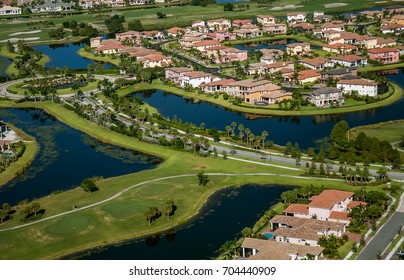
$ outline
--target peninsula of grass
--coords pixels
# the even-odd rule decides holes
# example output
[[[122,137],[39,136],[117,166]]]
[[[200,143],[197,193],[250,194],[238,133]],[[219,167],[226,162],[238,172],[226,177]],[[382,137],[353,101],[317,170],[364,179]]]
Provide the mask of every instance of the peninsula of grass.
[[[26,91],[26,89],[20,87],[23,85],[24,85],[24,81],[10,85],[7,89],[7,91],[11,93],[20,95],[24,95]],[[85,92],[97,89],[98,83],[98,81],[94,81],[87,84],[79,88],[84,92]],[[70,88],[64,88],[66,89],[61,89],[57,90],[57,94],[60,95],[74,94],[75,92]]]
[[[301,171],[288,170],[228,159],[209,157],[202,157],[185,152],[175,151],[161,146],[144,143],[130,137],[116,133],[88,122],[60,105],[49,102],[41,103],[23,103],[17,104],[11,101],[5,101],[0,104],[3,107],[37,107],[45,110],[67,124],[105,142],[162,157],[165,161],[154,169],[98,181],[99,192],[85,193],[81,188],[77,188],[37,200],[42,208],[46,210],[44,218],[71,210],[74,205],[79,209],[66,215],[22,228],[0,232],[0,248],[2,252],[1,259],[54,259],[70,253],[163,231],[173,227],[182,225],[195,215],[213,192],[226,186],[241,185],[248,183],[294,185],[299,186],[310,185],[349,190],[353,188],[340,181],[323,181],[313,178],[287,177],[300,175]],[[173,217],[168,222],[163,216],[149,226],[143,214],[149,206],[161,207],[168,199],[173,199],[178,208]],[[84,206],[101,201],[135,184],[164,177],[189,173],[191,176],[174,178],[151,182],[134,188],[112,200],[85,210],[80,211]],[[198,186],[196,175],[201,170],[210,173],[221,173],[217,176],[209,175],[210,181],[207,186]],[[13,219],[1,225],[0,230],[20,225],[20,208]],[[270,172],[276,176],[255,175]],[[238,176],[230,176],[223,173],[235,174],[236,169]],[[368,189],[380,189],[381,187],[372,186]]]
[[[107,55],[102,56],[100,55],[95,55],[85,50],[85,48],[82,48],[77,51],[77,54],[88,59],[89,59],[106,63],[109,63],[114,65],[119,66],[120,60],[117,56],[113,58]]]
[[[20,174],[25,171],[25,170],[31,163],[34,159],[39,149],[38,145],[34,138],[28,135],[21,130],[17,128],[10,124],[7,124],[11,129],[17,133],[17,134],[25,144],[26,148],[24,152],[20,158],[16,161],[11,163],[4,171],[0,173],[0,187]]]
[[[355,137],[362,132],[366,134],[367,136],[374,137],[382,141],[384,140],[390,142],[390,143],[394,142],[401,141],[404,136],[404,119],[400,120],[396,120],[363,126],[355,127],[350,130],[350,134]]]
[[[226,100],[221,96],[214,98],[214,95],[203,93],[199,93],[195,91],[191,92],[181,88],[165,84],[164,82],[154,79],[152,83],[140,83],[131,88],[132,91],[128,90],[121,94],[121,96],[127,93],[135,92],[145,90],[161,90],[188,98],[192,98],[197,100],[204,101],[219,105],[234,111],[244,113],[260,115],[283,116],[300,116],[311,115],[334,114],[353,112],[358,111],[377,108],[391,104],[400,99],[404,91],[397,85],[391,82],[390,90],[389,93],[385,94],[386,98],[380,100],[372,103],[366,104],[359,102],[348,102],[346,106],[334,108],[318,108],[314,106],[310,106],[293,111],[281,110],[273,106],[269,106],[265,107],[261,106],[256,106],[244,103],[236,105]]]
[[[11,52],[6,48],[8,47],[4,46],[0,48],[0,56],[4,56],[14,61],[8,66],[8,67],[6,70],[6,74],[10,76],[13,76],[18,77],[19,75],[19,71],[16,67],[15,63],[14,62],[15,58],[21,55],[21,54],[15,52]],[[49,57],[43,54],[41,59],[38,62],[39,65],[43,67],[48,61],[49,63]]]

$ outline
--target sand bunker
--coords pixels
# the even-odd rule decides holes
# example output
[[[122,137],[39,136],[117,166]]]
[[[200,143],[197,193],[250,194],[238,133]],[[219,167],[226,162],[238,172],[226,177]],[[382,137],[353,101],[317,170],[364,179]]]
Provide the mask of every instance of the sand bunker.
[[[8,35],[11,36],[18,36],[16,35],[30,34],[39,33],[43,30],[35,30],[31,31],[23,32],[18,32]]]
[[[277,6],[278,7],[274,7],[270,10],[281,10],[294,9],[299,8],[304,6],[289,5],[287,5],[283,7]]]
[[[38,40],[41,38],[39,37],[31,37],[27,38],[11,38],[7,40],[4,40],[0,41],[1,42],[5,42],[9,41],[12,42],[16,42],[20,40],[29,41],[33,41]]]
[[[393,0],[393,2],[404,2],[404,0]],[[387,2],[387,1],[386,0],[386,2]]]
[[[345,3],[332,3],[330,4],[324,4],[324,7],[327,8],[332,8],[344,6],[349,5]]]
[[[387,1],[376,1],[375,3],[380,4],[389,2]]]

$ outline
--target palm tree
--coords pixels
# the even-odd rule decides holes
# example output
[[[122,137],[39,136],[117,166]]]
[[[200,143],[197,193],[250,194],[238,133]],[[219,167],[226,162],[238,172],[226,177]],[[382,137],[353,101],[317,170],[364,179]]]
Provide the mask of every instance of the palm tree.
[[[248,145],[249,139],[249,135],[251,132],[252,131],[248,128],[244,128],[246,129],[244,130],[246,134],[247,138],[247,140],[246,141]]]
[[[232,133],[234,137],[235,134],[235,129],[237,125],[237,124],[234,120],[231,124],[232,128]]]
[[[230,135],[230,131],[231,133],[232,129],[230,126],[226,126],[225,129],[228,135],[229,138]]]
[[[269,135],[268,131],[264,130],[261,135],[262,139],[262,148],[265,148],[265,140],[268,135]]]

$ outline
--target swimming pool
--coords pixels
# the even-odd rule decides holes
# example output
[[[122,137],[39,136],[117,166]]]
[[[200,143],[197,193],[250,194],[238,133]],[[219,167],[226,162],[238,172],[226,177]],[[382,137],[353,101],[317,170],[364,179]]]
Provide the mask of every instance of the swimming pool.
[[[274,234],[272,233],[266,232],[262,234],[265,236],[266,236],[268,240],[273,238],[274,236]]]

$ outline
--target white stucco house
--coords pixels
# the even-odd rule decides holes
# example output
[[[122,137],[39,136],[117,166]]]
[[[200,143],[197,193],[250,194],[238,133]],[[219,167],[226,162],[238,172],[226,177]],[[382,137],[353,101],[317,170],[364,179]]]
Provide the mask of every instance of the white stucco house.
[[[341,80],[337,82],[337,88],[341,89],[344,93],[349,93],[356,92],[359,94],[357,95],[375,97],[378,93],[378,84],[375,82],[370,80],[362,79],[353,79],[351,80]]]

